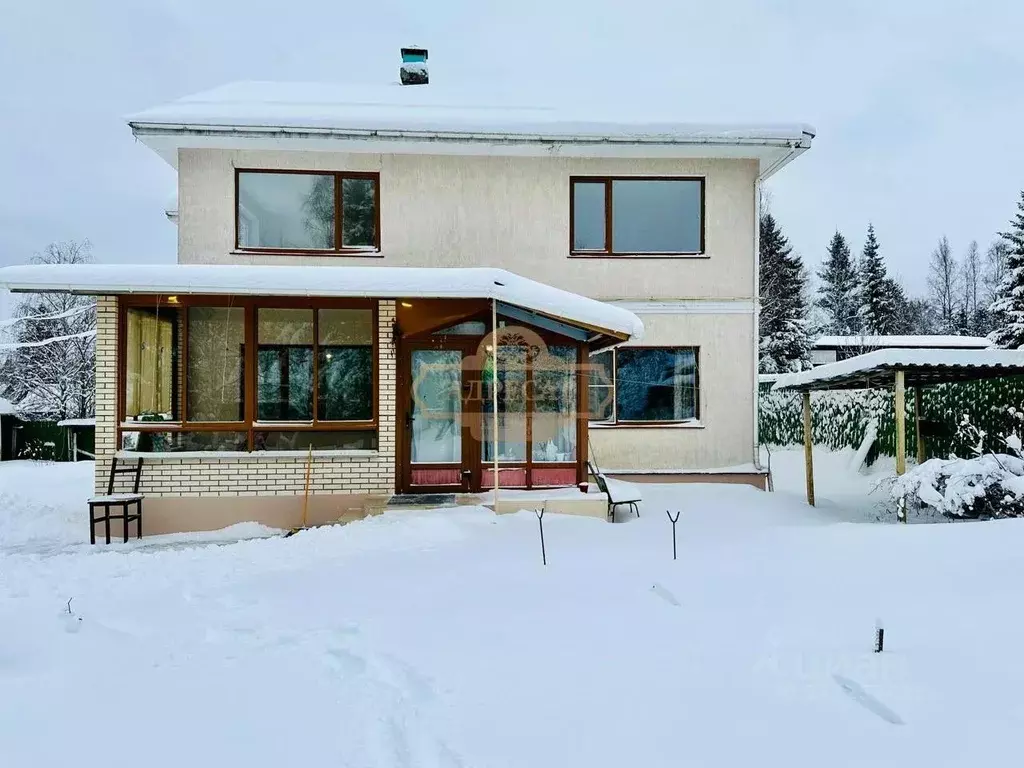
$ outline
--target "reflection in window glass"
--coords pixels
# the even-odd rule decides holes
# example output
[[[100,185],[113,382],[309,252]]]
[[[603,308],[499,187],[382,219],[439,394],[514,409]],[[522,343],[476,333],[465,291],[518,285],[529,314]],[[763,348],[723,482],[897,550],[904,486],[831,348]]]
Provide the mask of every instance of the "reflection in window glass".
[[[412,463],[454,463],[461,460],[462,437],[462,353],[458,350],[415,349],[411,353],[411,402],[410,406],[411,458]]]
[[[612,227],[613,237],[612,250],[616,253],[651,253],[668,252],[694,253],[701,251],[701,182],[697,180],[616,179],[612,181]]]
[[[244,417],[244,309],[239,307],[190,307],[188,311],[188,368],[186,380],[187,394],[187,419],[191,422],[219,422],[242,421]]]
[[[313,309],[261,309],[257,312],[257,418],[261,421],[312,421]]]
[[[373,247],[376,242],[376,219],[375,215],[376,199],[376,183],[374,179],[360,178],[344,178],[342,182],[342,210],[342,247]]]
[[[313,450],[377,450],[377,434],[375,430],[332,431],[306,430],[302,431],[266,431],[254,432],[254,451],[308,451],[311,446]]]
[[[522,462],[526,460],[526,427],[527,393],[526,378],[527,347],[499,345],[498,356],[498,462]],[[485,462],[494,460],[492,379],[493,373],[493,358],[488,356],[485,363],[482,385],[483,433],[483,453]]]
[[[487,332],[486,324],[482,321],[471,321],[473,320],[459,323],[434,332],[432,335],[439,336],[481,336]]]
[[[605,216],[605,184],[601,182],[573,182],[573,250],[606,250]]]
[[[551,346],[534,361],[533,379],[534,411],[532,423],[532,457],[534,462],[570,462],[576,459],[576,365],[577,355],[575,347],[565,346]]]
[[[318,367],[319,373],[317,418],[321,420],[370,420],[373,416],[373,384],[372,311],[359,309],[320,309],[318,321]]]
[[[334,241],[335,195],[333,175],[280,173],[241,172],[238,176],[238,228],[239,246],[290,249],[334,249]]]
[[[618,421],[657,422],[685,421],[698,418],[697,364],[696,350],[692,348],[668,349],[652,349],[624,347],[616,351],[616,405]]]
[[[168,307],[128,308],[126,313],[125,368],[125,416],[127,420],[152,421],[175,421],[179,418],[178,407],[178,336],[179,314],[177,309]]]
[[[247,451],[247,433],[243,431],[223,432],[171,432],[125,431],[122,435],[122,450],[144,452],[240,451]]]
[[[588,398],[589,420],[594,421],[612,421],[614,417],[614,393],[613,354],[611,350],[591,355],[588,361]]]

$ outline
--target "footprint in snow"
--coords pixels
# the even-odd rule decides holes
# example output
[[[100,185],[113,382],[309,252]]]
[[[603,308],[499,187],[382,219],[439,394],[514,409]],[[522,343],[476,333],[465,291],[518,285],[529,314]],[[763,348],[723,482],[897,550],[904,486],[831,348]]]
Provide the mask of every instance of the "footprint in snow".
[[[655,583],[651,588],[651,592],[658,597],[672,605],[677,607],[681,607],[681,604],[671,591],[668,590],[659,583]]]

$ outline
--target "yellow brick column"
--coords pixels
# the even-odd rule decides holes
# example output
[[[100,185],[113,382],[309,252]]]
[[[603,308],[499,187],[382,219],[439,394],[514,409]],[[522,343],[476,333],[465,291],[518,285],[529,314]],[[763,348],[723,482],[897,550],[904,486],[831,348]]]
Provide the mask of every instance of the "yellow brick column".
[[[117,411],[116,394],[117,298],[112,296],[102,296],[97,298],[97,323],[95,369],[96,402],[95,407],[96,426],[95,437],[96,462],[95,467],[95,487],[97,493],[105,493],[111,459],[116,451],[116,417]]]
[[[378,376],[379,398],[378,429],[378,459],[376,463],[377,485],[379,492],[392,493],[395,489],[395,467],[396,445],[395,420],[396,416],[396,385],[397,348],[393,339],[392,328],[396,318],[396,303],[392,300],[380,300],[378,304]]]

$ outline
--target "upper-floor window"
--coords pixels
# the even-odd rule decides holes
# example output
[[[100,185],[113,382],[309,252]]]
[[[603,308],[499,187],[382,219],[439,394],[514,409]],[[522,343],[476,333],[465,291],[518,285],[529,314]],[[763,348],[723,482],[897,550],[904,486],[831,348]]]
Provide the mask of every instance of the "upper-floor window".
[[[291,251],[308,253],[331,252],[362,252],[379,250],[379,175],[375,173],[330,172],[326,173],[238,170],[236,174],[236,247],[245,250]]]
[[[572,177],[570,181],[570,233],[572,254],[580,256],[668,256],[700,254],[704,252],[704,179],[677,177]]]

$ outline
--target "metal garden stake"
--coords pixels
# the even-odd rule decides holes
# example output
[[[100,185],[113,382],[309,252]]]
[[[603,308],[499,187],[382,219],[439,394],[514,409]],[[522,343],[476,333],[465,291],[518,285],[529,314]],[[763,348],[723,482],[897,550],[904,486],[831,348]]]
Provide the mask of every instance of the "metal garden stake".
[[[876,620],[875,635],[875,647],[874,651],[880,654],[883,650],[884,644],[884,628],[881,619]]]
[[[535,509],[535,513],[538,519],[539,525],[540,538],[542,553],[542,562],[546,567],[546,554],[543,524],[544,508],[540,509]]]
[[[669,510],[666,510],[666,514],[672,525],[673,560],[677,560],[677,549],[676,528],[676,524],[678,521],[681,514],[681,510],[677,511],[674,518]]]

